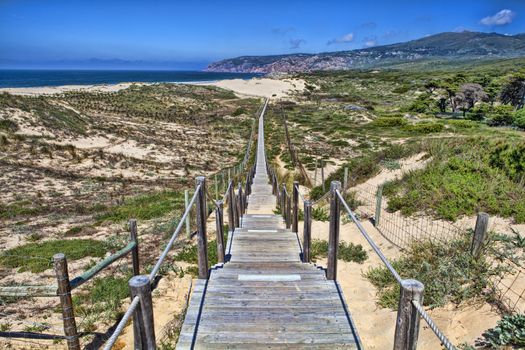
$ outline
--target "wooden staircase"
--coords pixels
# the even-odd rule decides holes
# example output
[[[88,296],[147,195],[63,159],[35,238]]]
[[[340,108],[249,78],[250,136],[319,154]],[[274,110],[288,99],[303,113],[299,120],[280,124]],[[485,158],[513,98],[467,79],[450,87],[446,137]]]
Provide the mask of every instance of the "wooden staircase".
[[[327,280],[324,270],[310,263],[301,263],[301,246],[297,234],[285,228],[282,216],[273,214],[276,200],[268,180],[264,150],[263,115],[259,121],[259,130],[256,171],[251,194],[248,198],[248,210],[241,220],[241,227],[230,232],[227,245],[228,263],[212,268],[209,280],[196,281],[176,349],[361,349],[358,336],[347,309],[341,290],[336,281]]]

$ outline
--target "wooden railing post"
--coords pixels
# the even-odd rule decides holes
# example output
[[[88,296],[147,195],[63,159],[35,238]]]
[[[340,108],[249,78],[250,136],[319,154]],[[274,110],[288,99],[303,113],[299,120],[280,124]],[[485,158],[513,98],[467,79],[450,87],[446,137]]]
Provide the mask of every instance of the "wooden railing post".
[[[321,178],[323,193],[326,191],[325,186],[324,169],[324,160],[321,159]]]
[[[137,221],[134,219],[130,219],[129,222],[130,236],[130,240],[134,242],[135,242],[135,246],[131,252],[132,254],[132,259],[133,275],[136,276],[140,274],[140,270],[139,249],[138,234],[137,225]]]
[[[242,184],[240,182],[238,188],[239,207],[239,217],[242,217],[243,213],[244,215],[245,207],[245,200],[242,188]]]
[[[278,195],[278,191],[276,175],[274,173],[272,176],[272,193],[277,196]]]
[[[245,197],[249,196],[251,193],[250,179],[250,175],[248,174],[247,173],[245,184]],[[246,205],[246,200],[245,203]]]
[[[289,229],[291,228],[291,208],[292,204],[291,201],[291,197],[287,195],[286,198],[286,228]]]
[[[416,350],[419,331],[420,320],[420,316],[412,301],[416,301],[421,305],[423,305],[423,296],[424,286],[420,281],[408,279],[410,280],[403,280],[401,285],[394,342],[394,350]]]
[[[133,315],[135,345],[135,349],[137,349],[144,350],[156,349],[156,343],[154,326],[153,305],[152,303],[151,288],[149,277],[145,275],[139,275],[131,278],[129,282],[131,297],[133,300],[137,295],[140,299],[139,305]]]
[[[337,191],[341,189],[341,183],[338,181],[332,181],[330,189],[330,211],[329,234],[328,256],[327,267],[327,280],[337,280],[337,255],[339,239],[340,223],[340,203],[339,199],[337,195]]]
[[[311,214],[312,210],[312,205],[311,201],[307,200],[304,203],[304,217],[303,240],[303,262],[310,262],[311,235],[312,218]]]
[[[215,194],[215,199],[219,199],[219,194],[218,177],[216,173],[214,177]]]
[[[186,233],[189,240],[191,238],[191,234],[190,215],[191,210],[186,217]],[[189,205],[189,194],[188,190],[185,190],[184,194],[185,204],[185,210],[187,210]]]
[[[284,219],[286,215],[286,189],[285,184],[282,184],[280,200],[280,204],[281,214],[282,215]]]
[[[65,255],[62,253],[58,253],[53,256],[54,266],[58,287],[57,293],[59,297],[62,310],[64,333],[67,338],[67,348],[70,350],[80,350],[79,336],[78,336],[76,323],[74,315],[74,311],[72,302],[71,291],[67,262]]]
[[[374,226],[377,227],[379,226],[380,222],[381,213],[382,201],[382,197],[383,185],[379,185],[377,189],[376,196],[376,204],[374,222]]]
[[[198,259],[199,279],[207,279],[209,274],[208,267],[207,244],[206,219],[207,219],[206,196],[206,181],[204,176],[200,176],[196,178],[196,190],[198,190],[196,205],[197,211],[197,239]]]
[[[229,215],[231,215],[233,220],[233,225],[230,230],[234,231],[235,228],[239,227],[239,218],[237,208],[237,198],[236,198],[234,186],[233,181],[230,182],[229,199],[231,205]]]
[[[344,171],[343,186],[343,190],[344,192],[347,188],[348,184],[348,167],[344,167]]]
[[[227,193],[228,201],[228,219],[229,231],[233,232],[235,228],[235,218],[234,220],[235,214],[234,203],[232,190],[231,185],[228,190],[228,195]]]
[[[471,255],[477,257],[479,256],[482,247],[487,235],[488,224],[489,220],[489,214],[482,212],[478,213],[474,231],[472,239],[471,248]]]
[[[294,181],[293,186],[293,200],[292,227],[292,231],[296,233],[298,232],[299,212],[299,207],[298,209],[299,203],[299,183],[298,181]]]
[[[223,210],[223,201],[219,200],[216,207],[215,211],[216,225],[216,229],[217,255],[219,263],[224,263],[225,261],[224,233],[223,230],[224,225]]]

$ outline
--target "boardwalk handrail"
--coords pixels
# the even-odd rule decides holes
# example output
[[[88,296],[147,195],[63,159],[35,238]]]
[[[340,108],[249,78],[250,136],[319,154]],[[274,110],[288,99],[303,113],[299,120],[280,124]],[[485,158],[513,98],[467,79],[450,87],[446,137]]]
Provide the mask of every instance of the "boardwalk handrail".
[[[348,216],[362,234],[388,270],[400,286],[400,292],[396,326],[394,342],[394,350],[411,349],[416,350],[419,331],[420,316],[424,319],[447,350],[454,350],[456,349],[421,306],[423,302],[424,284],[416,280],[403,279],[383,254],[380,249],[367,232],[346,201],[341,193],[341,182],[332,180],[330,190],[331,194],[330,199],[330,225],[329,250],[327,273],[327,278],[337,280],[337,251],[339,240],[340,210],[339,204],[342,204]]]

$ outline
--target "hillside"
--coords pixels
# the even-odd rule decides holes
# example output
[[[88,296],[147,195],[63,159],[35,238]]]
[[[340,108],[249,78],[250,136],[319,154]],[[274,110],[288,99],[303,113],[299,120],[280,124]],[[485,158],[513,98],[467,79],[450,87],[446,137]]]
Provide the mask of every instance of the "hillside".
[[[496,58],[508,58],[525,56],[525,34],[510,36],[494,33],[469,32],[465,31],[460,33],[450,32],[442,33],[407,42],[356,50],[320,53],[316,54],[298,54],[263,56],[245,56],[223,60],[210,64],[206,70],[216,72],[244,72],[249,73],[294,72],[305,72],[321,70],[343,70],[357,68],[387,67],[402,63],[431,60],[462,60]]]

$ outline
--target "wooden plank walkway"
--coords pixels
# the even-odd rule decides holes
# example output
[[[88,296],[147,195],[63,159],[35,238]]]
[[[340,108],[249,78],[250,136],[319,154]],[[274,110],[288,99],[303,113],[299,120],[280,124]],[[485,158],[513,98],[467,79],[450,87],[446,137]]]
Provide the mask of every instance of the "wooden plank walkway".
[[[264,110],[259,122],[256,172],[247,212],[242,218],[242,226],[230,234],[227,247],[231,258],[223,267],[212,268],[209,280],[198,280],[195,285],[176,349],[361,349],[356,331],[346,307],[342,293],[336,282],[327,280],[324,271],[312,264],[301,262],[301,248],[297,234],[285,228],[282,216],[273,214],[276,202],[266,171],[263,126]]]

